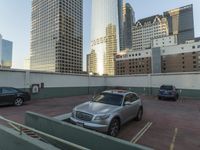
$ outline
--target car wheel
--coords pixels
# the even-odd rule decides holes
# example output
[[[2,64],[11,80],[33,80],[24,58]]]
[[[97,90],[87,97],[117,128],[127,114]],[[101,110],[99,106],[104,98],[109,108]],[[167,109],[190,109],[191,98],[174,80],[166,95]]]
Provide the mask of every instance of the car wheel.
[[[112,120],[109,127],[108,131],[108,135],[115,137],[118,135],[120,128],[120,123],[119,119],[116,118],[112,119]]]
[[[143,112],[143,108],[141,106],[140,109],[139,109],[136,117],[135,120],[138,121],[142,120]]]
[[[162,100],[162,97],[159,96],[158,99],[161,100]]]
[[[19,97],[15,99],[14,104],[16,106],[21,106],[23,103],[23,99]]]

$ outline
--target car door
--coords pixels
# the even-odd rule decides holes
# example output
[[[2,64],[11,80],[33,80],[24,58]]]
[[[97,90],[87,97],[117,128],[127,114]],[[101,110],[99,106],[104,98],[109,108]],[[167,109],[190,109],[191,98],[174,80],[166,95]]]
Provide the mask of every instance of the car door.
[[[0,88],[0,104],[5,104],[6,100],[5,101],[5,97],[2,93],[2,88]]]
[[[134,102],[133,95],[131,94],[127,94],[124,99],[122,111],[123,122],[125,123],[126,122],[133,118],[134,114],[135,114],[135,110],[134,108],[135,106],[133,102]]]
[[[4,104],[13,104],[14,100],[15,100],[15,96],[17,92],[17,91],[11,88],[2,88],[2,96]]]
[[[137,115],[139,109],[141,105],[141,101],[139,97],[136,95],[138,94],[132,93],[132,107],[133,109],[132,118],[135,118]]]

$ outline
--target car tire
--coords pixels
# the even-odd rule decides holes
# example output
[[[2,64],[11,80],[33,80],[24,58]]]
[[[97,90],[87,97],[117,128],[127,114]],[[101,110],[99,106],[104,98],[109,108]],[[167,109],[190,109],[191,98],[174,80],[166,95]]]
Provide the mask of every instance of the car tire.
[[[111,136],[116,137],[118,135],[120,128],[120,122],[118,118],[114,118],[114,120],[113,118],[109,126],[109,128],[107,134]]]
[[[161,98],[159,95],[158,100],[162,100],[162,96]]]
[[[23,102],[23,99],[20,97],[19,97],[15,99],[14,104],[16,106],[22,106]]]
[[[141,106],[137,113],[137,115],[135,119],[137,121],[141,121],[142,120],[143,112],[143,108]]]

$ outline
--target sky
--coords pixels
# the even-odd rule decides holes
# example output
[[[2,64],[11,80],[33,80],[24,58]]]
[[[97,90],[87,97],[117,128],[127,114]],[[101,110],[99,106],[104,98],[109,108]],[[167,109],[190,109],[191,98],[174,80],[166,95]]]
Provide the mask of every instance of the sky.
[[[31,0],[0,0],[0,33],[3,37],[3,38],[8,40],[13,41],[13,68],[23,69],[24,65],[24,59],[29,56],[30,50],[30,44],[31,22]],[[161,14],[165,11],[175,8],[190,4],[193,4],[194,10],[195,35],[195,37],[200,37],[200,17],[198,16],[200,13],[200,0],[125,0],[131,4],[135,11],[136,16],[136,20],[157,14]],[[86,61],[86,56],[90,51],[90,37],[91,15],[91,0],[83,0],[84,4],[83,15],[84,15],[83,26],[84,38],[83,45],[83,49],[84,71],[86,67],[85,63]]]

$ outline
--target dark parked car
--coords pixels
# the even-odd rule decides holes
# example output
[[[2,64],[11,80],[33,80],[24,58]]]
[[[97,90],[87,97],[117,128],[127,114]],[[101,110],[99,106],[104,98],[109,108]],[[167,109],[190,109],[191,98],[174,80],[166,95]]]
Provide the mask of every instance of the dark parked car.
[[[162,85],[159,90],[158,97],[159,100],[164,99],[173,99],[175,102],[179,97],[179,95],[177,90],[175,86],[171,85]]]
[[[10,87],[0,87],[0,105],[11,104],[12,104],[16,106],[21,106],[25,101],[29,101],[30,99],[30,94],[27,92],[21,91],[21,90]]]

